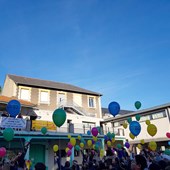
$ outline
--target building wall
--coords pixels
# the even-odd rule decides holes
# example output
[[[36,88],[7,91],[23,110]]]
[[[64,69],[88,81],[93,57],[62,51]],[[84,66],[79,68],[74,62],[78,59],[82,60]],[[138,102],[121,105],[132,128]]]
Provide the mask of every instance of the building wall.
[[[94,108],[90,108],[88,105],[88,99],[89,95],[86,95],[82,94],[82,106],[80,107],[76,105],[73,100],[73,93],[69,92],[66,92],[66,106],[69,105],[74,105],[81,110],[86,114],[89,116],[94,117],[101,118],[101,115],[100,96],[92,96],[91,94],[91,97],[94,97],[95,101],[95,106]],[[39,88],[29,87],[25,87],[30,89],[30,102],[37,104],[38,109],[45,111],[53,111],[60,106],[57,102],[58,92],[60,91],[50,90],[49,91],[49,103],[44,104],[39,102],[40,94],[40,90]],[[17,90],[18,92],[17,98],[18,97],[19,99],[20,94],[20,90],[18,90],[22,88],[22,86],[18,86]]]
[[[2,91],[2,95],[9,97],[16,96],[17,91],[17,87],[15,83],[14,84],[13,80],[9,79],[9,78],[7,75],[6,77]]]
[[[170,126],[169,115],[168,110],[170,111],[169,107],[168,109],[165,109],[165,117],[159,118],[157,118],[150,120],[151,124],[154,124],[157,128],[157,132],[155,136],[153,137],[148,134],[147,130],[148,124],[147,126],[144,119],[144,121],[140,121],[141,129],[141,131],[139,135],[133,140],[129,137],[130,130],[129,129],[129,124],[127,128],[128,129],[124,129],[122,125],[112,128],[112,123],[110,122],[106,124],[106,130],[111,129],[117,134],[122,130],[124,131],[124,135],[126,139],[127,139],[132,143],[136,143],[136,141],[140,142],[141,139],[145,139],[146,141],[150,141],[152,140],[157,141],[168,140],[167,136],[166,138],[166,133],[169,132]],[[121,118],[123,119],[119,120],[120,121],[114,120],[114,122],[123,122],[127,120],[127,118]],[[136,121],[135,117],[134,115],[131,119]],[[156,109],[155,111],[151,112],[152,114],[157,113]],[[103,124],[103,128],[105,129],[105,127]]]

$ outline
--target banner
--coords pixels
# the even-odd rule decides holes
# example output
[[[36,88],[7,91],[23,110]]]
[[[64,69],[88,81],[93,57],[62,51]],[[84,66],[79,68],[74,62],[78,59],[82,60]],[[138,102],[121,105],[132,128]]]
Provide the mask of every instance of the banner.
[[[42,127],[46,127],[49,131],[51,130],[52,131],[56,131],[57,129],[57,128],[53,122],[40,120],[32,120],[32,130],[41,130]]]
[[[21,129],[25,129],[26,127],[26,120],[24,119],[19,118],[5,117],[1,117],[0,120],[0,127],[2,128],[6,128]]]

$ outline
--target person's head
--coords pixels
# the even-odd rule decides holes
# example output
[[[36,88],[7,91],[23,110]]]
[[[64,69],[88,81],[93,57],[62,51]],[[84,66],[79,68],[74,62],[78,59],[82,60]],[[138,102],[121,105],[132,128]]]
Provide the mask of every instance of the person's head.
[[[135,170],[145,170],[143,169],[147,168],[147,162],[144,156],[140,155],[136,155],[135,158],[136,159],[132,162],[133,168]]]
[[[70,166],[70,162],[68,161],[65,162],[65,167],[69,168]]]
[[[149,166],[149,170],[160,170],[161,168],[157,163],[153,163]]]
[[[45,167],[44,163],[39,162],[37,163],[36,164],[34,168],[34,170],[46,170],[46,165]]]
[[[161,160],[157,163],[160,165],[161,169],[163,169],[164,170],[167,165],[166,161],[162,160]]]

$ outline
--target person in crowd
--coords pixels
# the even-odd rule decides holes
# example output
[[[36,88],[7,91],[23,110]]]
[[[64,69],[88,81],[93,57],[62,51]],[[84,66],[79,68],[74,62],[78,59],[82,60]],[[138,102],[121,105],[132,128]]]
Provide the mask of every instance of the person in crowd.
[[[36,165],[34,166],[34,170],[46,170],[46,167],[44,163],[40,162],[36,163]]]
[[[132,163],[131,169],[134,170],[147,170],[148,167],[147,164],[146,158],[142,155],[136,155],[135,158],[134,162],[133,160]]]

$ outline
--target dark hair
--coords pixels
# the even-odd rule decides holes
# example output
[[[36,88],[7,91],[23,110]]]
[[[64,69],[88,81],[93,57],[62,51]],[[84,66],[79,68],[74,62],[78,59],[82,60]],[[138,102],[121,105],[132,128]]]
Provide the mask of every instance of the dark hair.
[[[35,169],[36,170],[46,170],[46,167],[44,163],[38,162],[37,164],[36,162]]]
[[[65,162],[65,167],[70,167],[70,162],[68,161]]]
[[[153,163],[149,166],[149,170],[160,170],[161,168],[157,163]]]
[[[167,165],[166,161],[162,160],[161,160],[157,163],[160,165],[161,169],[163,169],[164,170]]]
[[[145,170],[143,169],[147,168],[147,162],[144,156],[140,155],[137,155],[135,156],[136,164],[141,166],[141,170]]]

